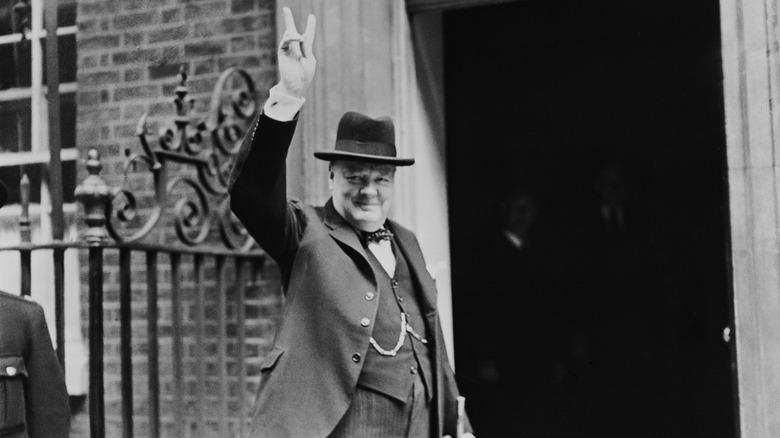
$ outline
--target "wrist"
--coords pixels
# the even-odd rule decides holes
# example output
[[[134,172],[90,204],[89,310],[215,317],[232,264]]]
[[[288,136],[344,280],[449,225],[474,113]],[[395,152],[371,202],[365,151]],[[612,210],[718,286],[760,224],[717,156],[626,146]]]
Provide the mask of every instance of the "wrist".
[[[271,118],[280,121],[288,121],[293,120],[295,116],[302,106],[306,99],[289,93],[280,82],[269,90],[269,97],[264,106],[264,113]]]
[[[303,100],[304,96],[303,90],[295,90],[290,87],[283,81],[280,81],[269,90],[269,94],[280,96],[286,98],[300,99]]]

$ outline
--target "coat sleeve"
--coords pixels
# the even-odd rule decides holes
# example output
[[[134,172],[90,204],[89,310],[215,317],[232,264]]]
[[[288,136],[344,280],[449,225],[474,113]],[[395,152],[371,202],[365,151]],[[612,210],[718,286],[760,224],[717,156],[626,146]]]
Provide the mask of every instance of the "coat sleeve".
[[[297,121],[281,122],[272,119],[261,113],[256,117],[238,152],[229,180],[230,205],[232,210],[250,234],[266,252],[274,258],[284,272],[290,266],[305,227],[305,217],[302,206],[296,201],[288,201],[286,194],[286,171],[285,160],[295,129]]]
[[[27,386],[25,391],[26,397],[27,426],[30,438],[68,438],[70,425],[70,412],[68,396],[62,371],[53,349],[43,310],[39,305],[35,305],[30,315],[30,339],[29,352],[26,358],[26,364],[28,372]]]

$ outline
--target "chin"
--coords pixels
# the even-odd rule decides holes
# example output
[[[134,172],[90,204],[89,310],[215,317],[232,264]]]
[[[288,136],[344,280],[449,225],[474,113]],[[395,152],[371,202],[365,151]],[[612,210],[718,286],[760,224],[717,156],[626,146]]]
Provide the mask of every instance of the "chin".
[[[383,221],[377,220],[371,220],[363,218],[357,218],[353,219],[355,226],[359,229],[363,231],[373,231],[381,227]]]
[[[385,220],[379,215],[371,214],[356,214],[352,215],[352,219],[351,221],[355,227],[361,230],[366,231],[372,231],[382,226]]]

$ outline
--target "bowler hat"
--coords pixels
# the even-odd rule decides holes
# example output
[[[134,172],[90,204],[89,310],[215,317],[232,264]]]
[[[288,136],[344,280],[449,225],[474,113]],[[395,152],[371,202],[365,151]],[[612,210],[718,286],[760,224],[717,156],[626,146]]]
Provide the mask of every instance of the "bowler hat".
[[[375,119],[356,112],[347,112],[342,117],[338,125],[335,149],[326,151],[322,150],[313,152],[315,157],[327,161],[340,160],[361,161],[377,163],[392,164],[398,166],[408,166],[414,164],[414,158],[398,158],[395,143],[395,134],[393,122],[389,117],[382,117]]]

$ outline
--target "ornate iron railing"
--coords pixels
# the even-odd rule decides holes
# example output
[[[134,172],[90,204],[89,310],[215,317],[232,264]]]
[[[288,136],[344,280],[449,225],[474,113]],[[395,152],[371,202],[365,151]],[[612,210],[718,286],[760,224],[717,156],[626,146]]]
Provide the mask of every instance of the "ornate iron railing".
[[[220,75],[211,96],[208,114],[200,118],[193,114],[194,102],[189,96],[186,73],[182,69],[174,97],[175,117],[152,136],[148,114],[144,114],[137,123],[140,151],[125,151],[122,186],[110,186],[101,175],[101,157],[96,149],[88,150],[85,162],[87,175],[76,189],[75,198],[83,207],[85,227],[79,242],[54,241],[40,244],[30,242],[29,182],[24,175],[21,186],[22,212],[19,222],[22,244],[0,249],[19,252],[21,263],[21,294],[30,295],[32,274],[31,252],[53,249],[55,270],[63,277],[63,255],[67,250],[85,251],[87,275],[90,385],[88,394],[91,437],[106,437],[104,319],[104,288],[106,284],[105,251],[118,251],[118,290],[121,390],[121,429],[123,437],[132,437],[136,429],[132,395],[139,390],[133,384],[133,294],[146,293],[145,305],[147,351],[148,437],[165,435],[161,419],[160,350],[160,254],[169,262],[165,268],[170,271],[170,307],[173,407],[170,436],[184,437],[189,417],[196,436],[203,436],[210,427],[217,436],[242,435],[247,404],[238,396],[237,411],[231,401],[230,385],[246,388],[247,371],[245,302],[247,290],[257,279],[265,257],[230,211],[227,187],[228,174],[241,140],[258,109],[255,85],[248,72],[232,67]],[[189,397],[185,386],[184,360],[183,267],[191,261],[193,296],[195,395]],[[64,287],[55,287],[57,349],[64,366]],[[133,281],[132,254],[143,253],[146,279],[141,292]],[[141,195],[126,184],[134,179],[151,179],[150,203],[144,208]],[[207,323],[216,325],[216,363],[210,364],[205,342]],[[207,391],[207,368],[209,364],[216,370],[217,391]],[[235,341],[235,367],[228,368],[228,345]],[[212,300],[215,321],[206,320],[207,300]],[[235,307],[234,322],[228,321],[228,309]],[[189,400],[195,413],[187,416],[185,408]],[[167,232],[171,228],[164,219],[172,216],[174,233]],[[235,337],[230,337],[228,327],[235,325]],[[212,398],[218,409],[206,409]],[[174,163],[182,169],[171,169]]]
[[[171,125],[162,126],[155,141],[150,138],[146,113],[139,119],[136,132],[143,152],[133,153],[128,150],[124,170],[125,178],[142,163],[154,177],[154,202],[149,217],[137,231],[124,236],[113,223],[130,223],[136,216],[136,199],[131,190],[123,188],[110,190],[112,201],[107,206],[105,229],[115,241],[124,243],[137,242],[148,236],[159,223],[168,199],[178,187],[187,187],[195,193],[195,199],[181,198],[175,202],[174,211],[176,235],[181,242],[191,246],[204,243],[214,222],[219,224],[220,235],[226,247],[243,251],[251,250],[253,242],[230,212],[227,190],[227,181],[231,165],[244,134],[257,110],[255,85],[247,72],[237,68],[230,68],[222,73],[218,79],[211,97],[208,116],[200,119],[193,116],[194,100],[188,97],[187,75],[183,68],[180,74],[180,84],[174,89],[176,114]],[[86,166],[92,179],[89,186],[77,188],[76,197],[83,197],[85,206],[91,202],[102,203],[105,197],[99,182],[94,178],[99,172],[97,151],[90,150]],[[181,175],[170,177],[168,163],[179,163],[192,167],[197,177]],[[102,223],[87,230],[86,238],[91,241],[104,238]],[[244,86],[233,91],[227,105],[223,94],[235,79],[240,79]],[[209,196],[216,197],[216,211],[213,215]],[[94,193],[98,193],[98,199],[93,201]],[[118,202],[118,208],[113,207]]]

